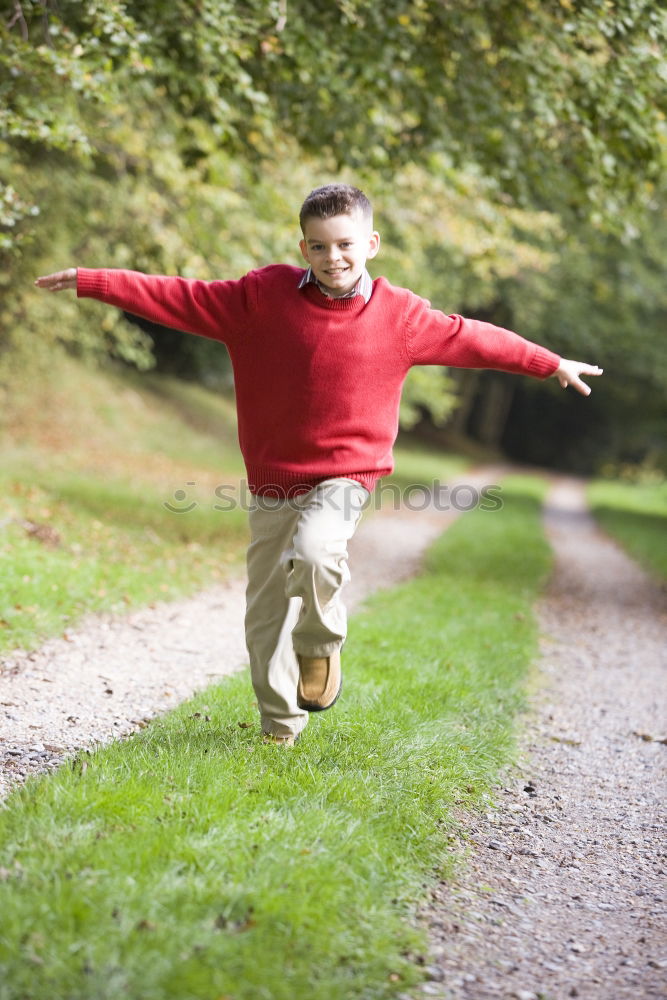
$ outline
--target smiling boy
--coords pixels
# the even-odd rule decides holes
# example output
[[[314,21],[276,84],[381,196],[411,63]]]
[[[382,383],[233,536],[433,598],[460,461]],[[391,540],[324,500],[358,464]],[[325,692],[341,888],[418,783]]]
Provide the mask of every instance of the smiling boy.
[[[365,198],[351,214],[341,214],[326,218],[309,215],[308,200],[302,208],[300,218],[303,237],[299,245],[303,256],[310,268],[305,280],[314,279],[321,291],[330,296],[337,297],[352,295],[357,285],[366,273],[366,262],[377,255],[380,244],[380,237],[377,231],[372,230],[372,210],[369,202]]]
[[[393,470],[392,448],[398,429],[398,413],[402,384],[411,366],[435,364],[468,368],[489,368],[544,378],[555,375],[563,387],[570,385],[586,396],[591,392],[579,376],[602,374],[598,367],[565,359],[503,328],[431,309],[430,303],[408,290],[393,286],[383,277],[371,280],[365,265],[380,249],[369,200],[358,188],[334,183],[312,191],[301,208],[301,251],[308,269],[276,264],[250,272],[239,280],[202,281],[120,270],[72,268],[36,279],[36,286],[53,291],[72,289],[160,324],[225,342],[234,368],[239,439],[254,503],[249,513],[248,583],[245,629],[264,742],[292,746],[311,713],[331,708],[342,687],[340,651],[346,635],[346,611],[340,595],[348,579],[347,546],[358,524],[362,507],[378,479]]]

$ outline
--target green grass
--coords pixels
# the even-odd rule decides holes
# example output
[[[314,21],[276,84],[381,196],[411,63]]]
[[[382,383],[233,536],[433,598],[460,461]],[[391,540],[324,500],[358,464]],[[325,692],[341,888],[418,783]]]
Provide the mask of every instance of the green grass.
[[[299,744],[292,750],[261,746],[248,678],[238,675],[207,691],[124,742],[82,755],[49,778],[34,779],[10,797],[0,815],[0,1000],[356,1000],[393,997],[423,977],[411,958],[425,943],[409,918],[435,878],[449,875],[460,860],[454,845],[455,811],[484,801],[497,774],[514,752],[514,717],[523,702],[522,681],[536,650],[536,629],[529,610],[551,563],[538,516],[541,484],[525,478],[504,484],[502,511],[469,513],[432,547],[424,576],[373,599],[352,621],[345,656],[346,688],[334,711],[312,718]]]
[[[77,475],[58,476],[53,473],[23,490],[20,480],[4,480],[12,498],[12,517],[0,535],[0,651],[21,646],[30,648],[47,636],[59,633],[89,612],[123,610],[159,599],[169,599],[221,578],[232,568],[239,567],[247,535],[244,512],[195,511],[178,516],[164,508],[158,491],[117,479],[105,482]],[[59,545],[40,542],[24,530],[26,521],[58,531]]]
[[[91,371],[63,360],[51,379],[17,397],[13,412],[4,414],[0,525],[0,651],[18,647],[33,648],[48,636],[58,634],[90,612],[119,610],[188,593],[219,579],[241,565],[248,533],[243,510],[215,510],[217,487],[238,485],[242,472],[232,403],[197,386],[155,376],[132,377]],[[32,525],[39,529],[37,534],[25,530]]]
[[[651,483],[629,483],[616,481],[596,480],[588,486],[588,499],[593,515],[607,532],[619,541],[624,548],[647,569],[658,578],[667,579],[667,481],[658,481]]]

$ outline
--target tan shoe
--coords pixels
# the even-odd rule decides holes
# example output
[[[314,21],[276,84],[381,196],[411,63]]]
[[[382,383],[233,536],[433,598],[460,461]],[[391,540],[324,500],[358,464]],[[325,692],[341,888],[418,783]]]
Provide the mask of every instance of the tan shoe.
[[[274,734],[266,732],[262,732],[262,743],[264,744],[289,747],[294,746],[298,738],[291,734]]]
[[[330,655],[323,657],[309,657],[296,653],[299,666],[300,676],[297,689],[297,703],[300,708],[311,712],[322,711],[332,707],[338,698],[342,687],[342,680],[340,656],[341,651],[337,650]]]

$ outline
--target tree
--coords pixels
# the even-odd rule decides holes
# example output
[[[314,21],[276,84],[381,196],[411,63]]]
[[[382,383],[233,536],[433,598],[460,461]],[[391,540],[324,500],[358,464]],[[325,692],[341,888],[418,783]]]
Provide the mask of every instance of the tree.
[[[323,0],[170,0],[87,0],[13,0],[0,31],[0,142],[21,160],[55,148],[99,166],[107,154],[104,134],[99,127],[100,110],[111,104],[166,104],[179,113],[179,145],[186,164],[208,156],[211,144],[202,145],[198,123],[207,123],[209,141],[260,164],[272,158],[280,132],[290,134],[310,153],[329,151],[340,165],[388,170],[441,152],[457,166],[472,165],[496,183],[497,196],[613,222],[633,198],[639,204],[664,167],[665,146],[667,10],[649,0],[499,0],[495,2],[424,0]],[[24,209],[16,202],[17,222]]]
[[[433,149],[446,153],[455,164],[472,163],[497,182],[500,191],[543,206],[612,216],[628,197],[643,195],[646,182],[657,178],[664,166],[665,140],[667,11],[649,0],[590,0],[581,3],[574,0],[499,0],[492,4],[467,0],[451,3],[440,0],[340,0],[290,3],[287,27],[262,42],[250,70],[299,142],[311,149],[324,145],[335,150],[341,162],[365,163],[369,160],[380,167],[419,158]]]

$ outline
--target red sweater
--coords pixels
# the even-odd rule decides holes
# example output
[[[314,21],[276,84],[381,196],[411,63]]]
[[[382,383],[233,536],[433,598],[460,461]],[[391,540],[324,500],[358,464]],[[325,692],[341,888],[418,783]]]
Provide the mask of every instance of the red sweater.
[[[434,310],[426,300],[379,277],[373,283],[373,292],[368,304],[360,295],[350,299],[327,298],[313,285],[297,288],[303,269],[274,264],[251,272],[238,280],[207,281],[147,275],[135,271],[78,269],[77,295],[95,298],[167,326],[222,341],[228,348],[234,370],[240,447],[246,464],[249,488],[254,492],[300,492],[329,477],[348,476],[371,490],[378,478],[393,470],[392,448],[398,429],[399,402],[403,381],[412,365],[439,365],[469,368],[488,368],[545,378],[557,370],[559,356],[502,328]]]

